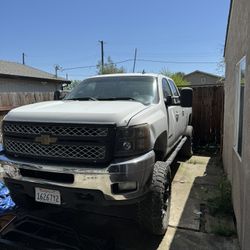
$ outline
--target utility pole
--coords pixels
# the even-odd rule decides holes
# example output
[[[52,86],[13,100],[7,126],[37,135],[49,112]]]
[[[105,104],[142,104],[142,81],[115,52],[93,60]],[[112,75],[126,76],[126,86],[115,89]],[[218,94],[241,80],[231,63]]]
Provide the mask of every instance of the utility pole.
[[[135,71],[136,62],[137,56],[137,48],[135,48],[134,60],[133,69],[133,74]]]
[[[100,41],[99,41],[101,45],[101,72],[103,75],[104,65],[104,41],[102,40]]]
[[[22,64],[25,65],[25,55],[26,54],[22,53]]]
[[[55,72],[55,76],[57,79],[58,73],[56,72],[59,72],[57,71],[62,69],[57,63],[55,66],[54,64]]]

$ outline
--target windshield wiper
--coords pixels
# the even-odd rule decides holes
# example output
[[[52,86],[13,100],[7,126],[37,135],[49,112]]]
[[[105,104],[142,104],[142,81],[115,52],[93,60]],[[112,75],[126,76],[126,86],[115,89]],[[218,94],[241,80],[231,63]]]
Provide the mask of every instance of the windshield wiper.
[[[98,99],[94,97],[77,97],[79,98],[74,98],[64,99],[67,100],[77,100],[81,101],[88,100],[98,101]]]

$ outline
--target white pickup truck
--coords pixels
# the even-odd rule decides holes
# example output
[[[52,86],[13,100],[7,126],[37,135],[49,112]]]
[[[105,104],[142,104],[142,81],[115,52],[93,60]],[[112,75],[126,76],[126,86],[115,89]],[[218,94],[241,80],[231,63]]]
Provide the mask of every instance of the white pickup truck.
[[[2,124],[3,143],[0,147],[0,160],[5,172],[4,180],[11,193],[13,200],[20,206],[34,206],[38,204],[59,206],[80,209],[87,205],[109,205],[136,204],[138,208],[138,218],[140,224],[154,234],[163,234],[166,230],[168,225],[171,190],[171,183],[170,162],[179,151],[189,157],[192,153],[191,137],[192,133],[191,121],[192,109],[192,89],[184,88],[179,92],[172,79],[162,75],[150,74],[114,74],[92,77],[85,80],[77,86],[62,100],[44,102],[24,106],[11,110],[5,117]]]

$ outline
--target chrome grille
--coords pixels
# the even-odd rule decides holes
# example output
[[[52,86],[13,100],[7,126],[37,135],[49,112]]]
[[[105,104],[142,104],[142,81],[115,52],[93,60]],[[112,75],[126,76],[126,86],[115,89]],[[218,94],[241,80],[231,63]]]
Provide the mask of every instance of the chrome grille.
[[[36,135],[44,134],[48,133],[48,134],[56,136],[68,136],[77,137],[81,136],[86,137],[106,137],[108,134],[108,128],[102,127],[73,126],[69,125],[56,125],[38,124],[36,125],[32,124],[10,123],[6,123],[3,128],[4,132],[9,133],[21,134]]]
[[[61,144],[43,145],[35,143],[8,139],[5,139],[5,147],[7,151],[13,153],[17,154],[41,157],[61,159],[84,160],[104,160],[106,155],[105,146],[100,145],[72,145],[68,144],[68,145]]]

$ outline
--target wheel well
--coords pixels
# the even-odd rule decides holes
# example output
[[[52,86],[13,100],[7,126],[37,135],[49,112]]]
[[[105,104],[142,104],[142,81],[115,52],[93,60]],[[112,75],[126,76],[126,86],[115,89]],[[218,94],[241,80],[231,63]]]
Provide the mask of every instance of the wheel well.
[[[167,135],[167,131],[164,131],[164,132],[160,134],[156,140],[154,145],[154,149],[156,156],[156,161],[163,160],[165,156],[167,148],[167,139],[168,139]]]

